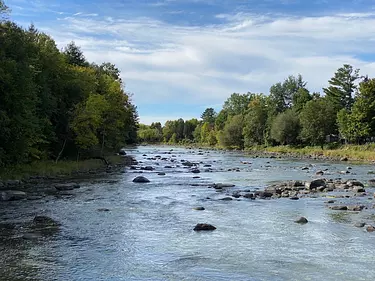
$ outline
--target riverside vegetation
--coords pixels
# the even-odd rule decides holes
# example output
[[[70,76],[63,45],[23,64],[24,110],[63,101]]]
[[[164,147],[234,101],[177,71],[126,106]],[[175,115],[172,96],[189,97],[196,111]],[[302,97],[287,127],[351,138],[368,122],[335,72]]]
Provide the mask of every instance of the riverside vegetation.
[[[218,113],[212,108],[208,108],[201,114],[201,120],[196,119],[186,120],[181,119],[167,121],[163,127],[160,123],[153,123],[149,126],[141,124],[138,133],[139,140],[147,143],[192,144],[196,143],[200,145],[230,149],[243,149],[254,152],[276,152],[284,154],[322,156],[341,159],[346,157],[357,160],[375,160],[374,145],[361,145],[373,141],[375,134],[375,79],[371,79],[366,76],[359,76],[359,69],[354,69],[351,65],[345,64],[337,70],[333,77],[328,82],[328,86],[323,88],[324,96],[317,92],[311,93],[301,75],[288,77],[283,82],[279,82],[271,86],[268,95],[248,92],[244,94],[234,93],[226,100],[222,108]]]
[[[136,107],[131,101],[130,95],[124,91],[124,84],[120,77],[120,72],[115,65],[105,62],[99,65],[88,62],[79,47],[73,41],[62,50],[58,49],[54,40],[46,34],[37,30],[33,24],[26,30],[7,19],[8,7],[0,0],[0,128],[0,177],[9,177],[10,173],[17,178],[28,171],[39,174],[69,173],[77,169],[94,168],[102,165],[100,160],[86,160],[118,152],[124,145],[136,142],[136,133],[138,124]],[[112,163],[117,163],[120,159],[112,158]],[[78,164],[78,160],[85,160]]]

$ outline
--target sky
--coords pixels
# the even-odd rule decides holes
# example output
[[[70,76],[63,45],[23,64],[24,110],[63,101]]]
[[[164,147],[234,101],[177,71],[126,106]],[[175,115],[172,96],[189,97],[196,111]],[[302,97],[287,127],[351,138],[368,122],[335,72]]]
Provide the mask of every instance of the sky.
[[[39,30],[52,36],[60,49],[72,41],[80,46],[89,62],[113,62],[121,71],[126,87],[137,107],[141,123],[163,122],[167,120],[199,118],[205,108],[212,107],[218,112],[227,98],[233,93],[268,93],[271,85],[284,80],[287,76],[302,74],[310,91],[321,92],[337,69],[346,63],[360,69],[360,74],[375,77],[375,0],[106,0],[4,0],[12,10],[10,18],[25,27],[33,23]]]

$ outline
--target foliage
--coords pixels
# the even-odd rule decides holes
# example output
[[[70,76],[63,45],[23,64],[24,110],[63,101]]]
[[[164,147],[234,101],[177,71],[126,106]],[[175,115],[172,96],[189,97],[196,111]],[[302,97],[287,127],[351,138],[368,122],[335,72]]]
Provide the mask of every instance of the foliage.
[[[67,158],[76,159],[77,151],[85,152],[87,156],[105,150],[113,151],[127,143],[136,142],[137,118],[136,107],[131,103],[129,95],[124,92],[118,69],[110,63],[104,63],[100,66],[88,63],[79,47],[72,43],[67,46],[64,52],[59,51],[53,39],[47,35],[38,31],[33,24],[26,30],[11,22],[0,22],[0,91],[0,167],[31,162],[35,160]],[[4,11],[4,2],[0,1],[0,9]]]
[[[307,103],[304,108],[300,114],[300,120],[302,128],[301,137],[304,141],[313,145],[323,145],[326,139],[327,135],[336,133],[336,113],[334,107],[334,105],[325,98],[321,98],[316,100],[312,100]]]
[[[271,132],[271,137],[279,143],[283,145],[288,144],[296,144],[300,131],[300,123],[298,115],[293,110],[289,109],[289,110],[279,114],[275,119],[272,125]]]
[[[219,141],[219,144],[224,147],[232,148],[236,147],[237,148],[241,148],[241,150],[244,146],[243,135],[242,133],[243,129],[243,116],[241,115],[236,115],[232,117],[231,117],[225,125],[224,129],[220,133],[218,137]]]
[[[201,118],[203,123],[207,123],[206,122],[210,124],[214,124],[217,115],[214,109],[212,108],[208,108],[202,113]]]
[[[253,96],[251,93],[243,94],[233,93],[225,102],[223,108],[223,109],[227,115],[232,116],[240,114],[244,114],[248,108],[248,106]]]
[[[249,147],[253,145],[262,144],[264,141],[264,136],[266,128],[267,123],[267,119],[266,98],[261,95],[256,95],[253,99],[249,104],[248,112],[244,118],[244,124],[243,133],[245,146]]]
[[[355,82],[359,77],[359,70],[354,68],[350,65],[344,63],[344,66],[339,68],[334,75],[329,81],[329,85],[327,88],[323,88],[323,90],[326,95],[328,100],[334,104],[336,111],[344,108],[350,110],[353,104],[354,100],[353,95],[358,87],[355,84]]]

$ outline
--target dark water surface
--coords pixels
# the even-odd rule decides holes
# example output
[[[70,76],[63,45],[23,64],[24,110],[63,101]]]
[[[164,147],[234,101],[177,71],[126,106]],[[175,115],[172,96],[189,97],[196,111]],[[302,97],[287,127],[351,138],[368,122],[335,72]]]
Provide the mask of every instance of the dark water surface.
[[[36,215],[47,215],[62,223],[60,232],[40,240],[33,241],[14,239],[0,246],[0,280],[200,280],[373,280],[375,276],[375,234],[353,226],[355,222],[363,220],[374,223],[375,209],[368,209],[360,213],[333,211],[325,207],[326,198],[302,198],[297,201],[286,199],[260,200],[236,199],[229,201],[218,200],[237,190],[263,188],[270,182],[293,179],[306,180],[314,178],[315,171],[328,169],[326,178],[356,178],[364,183],[372,176],[367,172],[375,169],[374,165],[352,165],[351,174],[342,176],[337,172],[346,169],[348,163],[329,163],[274,159],[253,159],[238,152],[229,153],[205,151],[200,155],[192,150],[173,148],[172,154],[166,154],[172,147],[148,146],[128,150],[143,166],[150,165],[156,169],[142,173],[152,182],[145,184],[132,183],[133,178],[139,175],[128,169],[124,174],[109,175],[108,179],[119,181],[115,183],[85,183],[71,196],[57,198],[52,196],[34,201],[0,202],[0,221],[11,222],[30,220]],[[180,163],[182,159],[201,163],[199,179]],[[206,186],[213,182],[232,183],[237,186],[220,193]],[[218,229],[212,232],[193,232],[196,223],[211,223]],[[305,226],[292,222],[300,216],[306,216],[310,221]],[[204,172],[203,164],[211,164],[213,172]],[[146,160],[157,155],[168,158],[168,160]],[[206,210],[200,212],[192,209],[202,205]],[[301,167],[311,165],[310,172],[302,171]],[[110,212],[99,212],[98,208],[108,208]],[[239,167],[241,172],[227,170]],[[372,195],[362,199],[371,202]],[[166,172],[165,176],[156,175],[160,171]],[[366,188],[371,195],[374,191],[370,188]],[[252,164],[241,164],[247,160]],[[169,164],[173,168],[164,168]]]

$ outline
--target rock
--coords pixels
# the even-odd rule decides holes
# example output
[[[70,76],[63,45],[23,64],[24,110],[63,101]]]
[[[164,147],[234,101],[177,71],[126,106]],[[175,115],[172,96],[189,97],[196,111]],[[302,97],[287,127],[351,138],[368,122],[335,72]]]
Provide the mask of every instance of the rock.
[[[240,198],[242,196],[238,193],[234,193],[233,192],[232,197],[236,198]]]
[[[202,167],[212,167],[212,165],[208,164],[207,164]]]
[[[17,186],[21,184],[21,181],[19,180],[9,180],[5,182],[5,185],[9,187],[12,187]]]
[[[155,169],[151,166],[145,166],[147,167],[143,167],[140,169],[148,171],[152,171]]]
[[[127,155],[125,150],[123,149],[122,148],[119,152],[119,155],[123,156]]]
[[[299,200],[299,197],[295,196],[291,197],[288,199],[295,200]]]
[[[366,207],[363,205],[358,205],[354,206],[347,206],[347,210],[352,211],[358,211],[356,212],[361,211]]]
[[[243,195],[244,198],[251,199],[255,199],[255,197],[253,193],[247,193]]]
[[[261,198],[269,198],[273,196],[273,193],[272,192],[264,191],[255,191],[254,195],[257,196],[259,196]]]
[[[47,216],[35,216],[33,220],[33,222],[34,226],[39,227],[56,227],[60,226],[60,223],[59,223],[53,219]]]
[[[324,186],[325,188],[326,184],[326,180],[324,179],[317,179],[315,180],[314,180],[310,182],[306,182],[305,185],[306,188],[311,190],[312,189],[317,189],[319,187]]]
[[[359,186],[354,186],[353,189],[353,191],[357,193],[362,193],[367,191],[363,188],[364,187]]]
[[[13,201],[25,199],[27,196],[27,194],[26,193],[22,191],[12,190],[8,190],[0,193],[0,201]]]
[[[72,190],[77,188],[81,188],[79,187],[81,186],[75,183],[68,183],[66,184],[56,184],[55,187],[58,191],[65,191]]]
[[[163,176],[167,174],[164,172],[159,172],[158,174],[159,176]]]
[[[363,222],[358,222],[353,225],[356,227],[361,228],[365,226],[366,224]]]
[[[138,183],[147,183],[151,181],[146,178],[147,177],[140,176],[139,176],[135,178],[134,177],[133,182]]]
[[[375,179],[372,179],[368,180],[368,182],[369,186],[374,187],[375,187]]]
[[[194,176],[193,179],[199,179],[201,177],[199,176]]]
[[[347,206],[330,206],[329,208],[333,210],[348,210]]]
[[[208,224],[198,224],[194,227],[194,231],[212,231],[216,229],[216,227],[212,225]]]
[[[345,183],[350,187],[357,186],[364,187],[364,184],[358,181],[350,180]]]
[[[368,232],[374,232],[375,231],[375,227],[371,225],[369,225],[369,227],[368,225],[366,229],[367,231]]]
[[[348,157],[343,157],[339,160],[342,161],[348,161]]]
[[[97,211],[102,212],[108,212],[111,210],[107,208],[100,208],[98,209],[97,210]]]
[[[194,169],[190,171],[193,173],[200,173],[200,170],[198,169]]]
[[[168,165],[163,168],[170,169],[174,167]]]
[[[331,204],[335,203],[335,200],[330,200],[325,203]]]
[[[225,198],[221,198],[220,200],[225,201],[230,201],[234,199],[230,197],[223,197]]]
[[[309,167],[303,167],[300,169],[305,170],[309,170]]]
[[[202,211],[206,209],[203,207],[194,207],[193,210]]]
[[[347,170],[343,171],[339,171],[340,174],[347,174],[351,173]]]
[[[317,171],[316,174],[317,175],[321,175],[319,176],[324,175],[324,172],[320,170],[321,171]]]
[[[293,181],[292,184],[293,187],[301,187],[305,185],[304,182],[297,180],[295,181]]]
[[[232,184],[226,184],[220,183],[216,183],[211,186],[214,187],[216,189],[220,189],[233,187],[236,185]]]
[[[301,217],[293,222],[296,222],[294,223],[304,224],[308,223],[308,221],[305,217]]]

